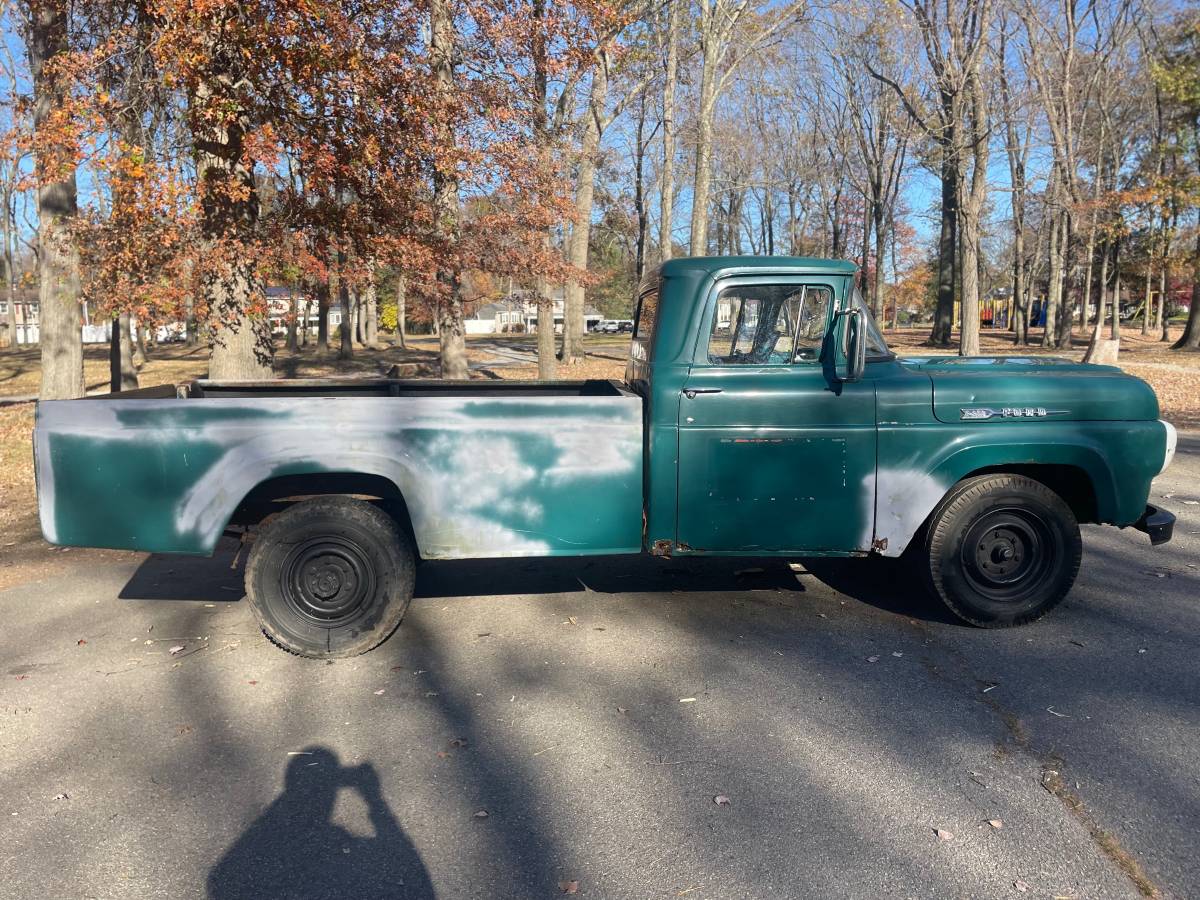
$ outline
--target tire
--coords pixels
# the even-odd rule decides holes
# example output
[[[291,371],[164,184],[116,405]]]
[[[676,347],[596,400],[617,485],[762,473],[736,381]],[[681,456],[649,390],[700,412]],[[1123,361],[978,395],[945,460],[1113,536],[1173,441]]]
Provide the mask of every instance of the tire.
[[[246,593],[255,617],[267,638],[286,651],[308,658],[338,658],[359,655],[377,647],[397,629],[413,595],[415,553],[409,539],[392,517],[369,503],[340,496],[321,497],[297,503],[271,520],[255,539],[246,566]]]
[[[1072,511],[1059,495],[1041,483],[1021,475],[999,474],[969,478],[955,486],[932,513],[925,539],[925,567],[932,590],[958,618],[981,628],[1016,627],[1036,620],[1058,605],[1072,588],[1080,566],[1082,545],[1078,524]]]

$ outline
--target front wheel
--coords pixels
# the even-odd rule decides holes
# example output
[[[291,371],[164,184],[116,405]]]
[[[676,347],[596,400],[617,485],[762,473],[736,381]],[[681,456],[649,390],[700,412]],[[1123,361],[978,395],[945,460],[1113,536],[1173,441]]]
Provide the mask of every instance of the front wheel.
[[[413,594],[415,553],[408,538],[387,513],[366,502],[338,496],[320,497],[297,503],[272,519],[256,538],[246,564],[246,597],[265,636],[285,650],[309,658],[349,657],[369,651],[387,639],[399,625]]]
[[[956,485],[933,513],[926,538],[927,572],[932,588],[954,614],[973,625],[992,628],[1022,625],[1041,617],[1065,598],[1076,578],[1081,561],[1082,543],[1075,515],[1059,495],[1041,483],[1020,475],[996,474],[970,478]]]

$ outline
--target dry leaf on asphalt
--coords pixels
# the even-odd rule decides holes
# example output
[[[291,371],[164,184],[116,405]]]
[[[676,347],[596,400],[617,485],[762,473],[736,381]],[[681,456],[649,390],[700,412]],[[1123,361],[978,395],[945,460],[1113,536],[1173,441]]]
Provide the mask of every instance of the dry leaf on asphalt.
[[[1029,890],[1029,885],[1022,880],[1018,879],[1013,884],[1014,888],[1019,892],[1024,893]]]
[[[681,703],[689,703],[696,702],[696,697],[688,697],[686,698],[682,698],[678,701]]]
[[[578,893],[579,883],[577,880],[559,881],[559,889],[564,894],[574,894]]]
[[[996,829],[1001,829],[1003,826],[1003,821],[999,819],[987,819],[989,825]]]
[[[171,647],[168,652],[172,655],[175,655],[183,651],[186,648],[182,645],[176,645],[178,646]]]
[[[464,748],[468,746],[468,740],[464,738],[455,738],[450,741],[450,746],[453,748]]]
[[[954,836],[953,833],[943,829],[938,828],[934,828],[933,831],[940,840],[947,841],[953,840]]]
[[[728,806],[732,804],[729,797],[722,794],[714,796],[714,803],[719,806]]]
[[[374,694],[378,696],[378,695],[382,695],[386,692],[385,691],[384,689],[380,689],[374,692]]]
[[[490,815],[486,809],[479,809],[472,815],[476,818],[482,819],[487,817]]]
[[[82,639],[77,640],[77,646],[82,646],[87,644],[88,643],[86,639]]]
[[[877,662],[880,658],[879,656],[871,656],[867,658],[868,663],[873,663]]]

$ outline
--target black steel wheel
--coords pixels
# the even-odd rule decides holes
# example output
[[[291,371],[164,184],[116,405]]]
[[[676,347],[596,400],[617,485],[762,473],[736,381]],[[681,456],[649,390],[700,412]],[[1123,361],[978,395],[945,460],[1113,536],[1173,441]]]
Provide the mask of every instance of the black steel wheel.
[[[377,647],[398,628],[413,592],[415,554],[407,537],[388,514],[367,502],[339,496],[321,497],[295,504],[269,522],[256,539],[247,563],[246,578],[247,597],[265,636],[284,649],[305,657],[326,658],[353,656]]]
[[[1070,508],[1054,491],[1037,481],[1020,475],[996,474],[970,478],[956,485],[933,513],[926,536],[927,572],[932,589],[959,618],[982,627],[1004,627],[1023,624],[1041,617],[1065,598],[1077,576],[1082,550],[1078,524]]]

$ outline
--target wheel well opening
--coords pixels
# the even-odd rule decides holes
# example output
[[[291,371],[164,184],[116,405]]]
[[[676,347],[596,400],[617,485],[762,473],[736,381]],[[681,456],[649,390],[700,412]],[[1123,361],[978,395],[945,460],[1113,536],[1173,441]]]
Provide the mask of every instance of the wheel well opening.
[[[392,516],[416,546],[406,501],[394,481],[381,476],[361,473],[322,472],[302,475],[279,476],[260,483],[245,496],[235,510],[228,524],[232,526],[252,527],[261,523],[268,517],[283,511],[291,505],[313,497],[335,495],[346,496],[371,502]]]
[[[1097,501],[1094,487],[1089,476],[1085,470],[1076,466],[1057,464],[1003,464],[974,470],[963,478],[992,474],[1015,474],[1024,476],[1041,483],[1058,494],[1071,509],[1079,523],[1093,523],[1098,521]]]

